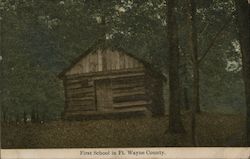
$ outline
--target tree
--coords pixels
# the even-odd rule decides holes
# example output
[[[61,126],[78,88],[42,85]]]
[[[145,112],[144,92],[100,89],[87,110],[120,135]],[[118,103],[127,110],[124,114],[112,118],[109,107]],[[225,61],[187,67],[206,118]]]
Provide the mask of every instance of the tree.
[[[25,111],[23,113],[23,121],[26,125],[27,121],[27,115]]]
[[[191,29],[189,37],[190,37],[189,43],[192,54],[192,61],[193,79],[193,85],[192,108],[192,117],[191,123],[192,139],[193,145],[196,146],[196,135],[195,131],[196,127],[196,112],[200,113],[199,98],[199,70],[198,51],[198,41],[197,37],[196,20],[196,4],[195,0],[190,0],[188,4],[189,4],[190,10],[189,18]]]
[[[0,83],[1,87],[0,98],[2,106],[2,114],[11,119],[15,117],[15,111],[21,114],[25,111],[29,117],[32,111],[32,107],[36,105],[38,114],[46,114],[46,120],[52,119],[63,110],[63,95],[62,86],[56,75],[76,57],[83,52],[102,34],[102,26],[96,20],[105,14],[107,21],[107,32],[111,37],[109,41],[141,57],[154,65],[160,70],[166,72],[168,71],[169,54],[167,52],[168,47],[166,44],[166,5],[165,0],[123,1],[112,0],[108,1],[101,0],[103,5],[100,5],[99,0],[87,1],[71,1],[67,0],[53,1],[22,1],[22,4],[17,1],[5,0],[4,3],[0,3],[1,17],[1,51],[2,60],[0,63],[2,71],[1,72]],[[212,38],[218,34],[214,30],[221,27],[225,19],[229,19],[231,11],[230,1],[224,0],[206,1],[197,1],[196,23],[198,32],[199,52],[200,57],[207,57],[199,67],[201,76],[200,89],[206,93],[200,93],[201,97],[201,104],[207,106],[202,108],[209,110],[212,103],[218,104],[217,96],[213,97],[215,93],[221,93],[216,86],[215,78],[219,77],[225,79],[232,80],[231,73],[226,74],[222,63],[224,52],[232,51],[232,48],[228,48],[228,43],[233,38],[232,34],[235,32],[232,27],[218,36],[216,41]],[[190,60],[190,52],[185,51],[188,40],[182,35],[187,33],[187,24],[181,10],[176,17],[178,23],[179,40],[180,54],[186,54]],[[187,94],[191,93],[191,87],[192,63],[188,60],[185,72],[185,83],[188,83],[182,92],[186,95],[184,104],[188,103]],[[234,94],[226,94],[227,98],[232,100],[241,101],[240,93],[234,91]],[[232,90],[241,90],[241,86],[231,84]],[[178,9],[183,8],[183,3],[179,1],[176,5]],[[208,50],[208,46],[212,46],[211,53],[207,56]],[[230,38],[225,38],[221,40],[225,34],[230,34]],[[228,85],[224,84],[219,86],[224,89]],[[180,59],[180,65],[182,65],[182,59]],[[220,69],[217,68],[218,64],[220,64]],[[205,56],[201,54],[206,52]],[[223,98],[224,101],[229,101]],[[238,93],[237,97],[234,95]]]
[[[216,39],[218,39],[226,34],[226,30],[224,29],[231,27],[229,24],[232,20],[233,15],[231,14],[233,6],[230,6],[231,3],[227,1],[226,2],[216,1],[204,3],[196,0],[187,0],[186,12],[187,34],[188,40],[187,44],[188,52],[190,55],[190,62],[192,74],[192,110],[191,121],[192,139],[193,145],[197,145],[195,129],[196,129],[196,117],[195,113],[201,113],[200,102],[200,89],[206,87],[208,83],[206,83],[207,79],[213,79],[212,82],[215,83],[211,73],[205,74],[206,78],[206,81],[204,81],[204,77],[200,76],[200,72],[205,71],[201,69],[206,69],[206,70],[215,68],[212,63],[216,61],[222,65],[225,59],[224,52],[228,52],[228,50],[221,50],[211,49],[221,46],[226,46],[227,49],[229,44],[225,45],[226,40],[220,41]],[[229,6],[229,12],[225,12],[225,10],[217,9],[222,4]],[[216,75],[217,77],[226,74],[225,66],[222,66],[222,70],[219,75]],[[213,57],[207,60],[203,60],[208,56],[206,55],[213,51],[213,55],[209,55]],[[208,25],[212,22],[210,21],[217,22],[220,26]],[[232,39],[232,33],[228,34],[227,32],[228,39]],[[215,18],[208,19],[209,13],[211,17],[217,17]],[[203,39],[208,39],[205,44]],[[207,65],[202,67],[202,62]],[[211,31],[205,32],[211,27]],[[209,9],[213,7],[213,10]],[[220,29],[214,32],[218,28]],[[203,85],[199,84],[202,82]],[[207,96],[207,93],[204,95]],[[218,70],[218,66],[216,69]],[[204,36],[205,33],[207,34]]]
[[[247,137],[247,145],[250,146],[250,28],[250,2],[246,0],[235,0],[236,7],[237,11],[237,20],[239,36],[239,41],[241,49],[243,66],[243,78],[245,85],[245,94],[247,111],[246,115],[247,115],[246,123]]]
[[[225,12],[225,10],[218,9],[221,5],[220,3],[230,6],[230,2],[219,2],[215,1],[212,3],[211,1],[205,2],[207,3],[193,0],[187,0],[186,12],[186,16],[185,16],[187,20],[185,21],[187,25],[183,24],[186,28],[184,31],[188,33],[187,35],[183,35],[183,32],[181,37],[186,36],[188,37],[184,42],[188,41],[187,46],[185,43],[181,48],[188,48],[187,52],[189,52],[185,54],[189,54],[190,62],[192,69],[192,76],[193,74],[192,81],[193,84],[192,89],[192,94],[193,104],[196,108],[196,112],[199,113],[201,112],[200,101],[200,72],[202,65],[202,63],[213,48],[215,48],[225,41],[217,41],[223,34],[226,28],[229,27],[229,24],[232,20],[232,16],[231,12],[232,8],[228,8],[229,12]],[[211,22],[215,23],[216,22],[221,26],[213,25],[212,26]],[[214,17],[212,18],[206,18],[208,17]],[[215,32],[218,28],[220,29]],[[183,45],[183,40],[181,44]]]
[[[174,0],[168,0],[167,3],[167,34],[168,38],[169,54],[169,102],[169,132],[172,133],[182,133],[185,131],[181,120],[180,107],[180,92],[179,73],[179,59],[180,57],[179,52],[178,31],[178,27],[176,18],[176,14],[175,10],[176,6],[176,1]]]

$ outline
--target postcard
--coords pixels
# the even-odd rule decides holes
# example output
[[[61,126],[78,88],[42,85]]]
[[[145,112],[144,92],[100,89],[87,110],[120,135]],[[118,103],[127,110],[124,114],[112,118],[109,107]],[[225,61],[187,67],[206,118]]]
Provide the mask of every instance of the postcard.
[[[249,14],[250,2],[246,0],[199,1],[195,0],[176,1],[172,0],[60,0],[44,0],[40,1],[28,0],[0,0],[0,49],[0,74],[1,134],[1,159],[12,159],[113,158],[148,158],[152,159],[181,158],[249,158],[250,152],[250,45]]]

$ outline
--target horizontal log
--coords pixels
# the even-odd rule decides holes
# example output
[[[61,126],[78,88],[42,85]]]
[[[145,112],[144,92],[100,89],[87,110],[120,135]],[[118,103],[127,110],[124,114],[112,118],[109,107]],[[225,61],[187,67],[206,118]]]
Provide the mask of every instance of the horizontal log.
[[[67,98],[67,101],[84,101],[88,100],[86,101],[90,100],[94,100],[94,96],[92,97],[78,97],[80,98],[76,97]]]
[[[74,98],[89,97],[94,97],[95,96],[94,91],[89,92],[77,93],[67,93],[66,97],[69,98]]]
[[[147,96],[144,94],[136,94],[138,95],[123,96],[121,96],[113,98],[113,102],[115,103],[130,102],[139,101],[143,100],[147,100]]]
[[[72,93],[70,94],[74,93],[77,93],[90,92],[94,91],[94,87],[80,87],[82,88],[69,89],[65,88],[67,89],[67,93]]]
[[[124,92],[133,91],[141,89],[141,90],[145,90],[145,88],[141,86],[142,87],[136,87],[130,86],[132,87],[117,88],[114,89],[113,87],[112,91],[115,92]]]
[[[93,103],[87,103],[83,104],[79,104],[77,105],[75,104],[76,105],[70,104],[68,105],[67,109],[74,109],[75,108],[76,109],[84,107],[91,107],[95,108],[95,104]]]
[[[131,69],[115,70],[105,71],[95,72],[79,74],[72,75],[68,75],[67,74],[66,79],[70,79],[83,78],[85,79],[89,77],[93,77],[97,78],[99,77],[104,78],[111,77],[116,78],[129,76],[133,76],[145,74],[145,69],[143,68],[135,68]]]
[[[77,104],[76,102],[75,104],[71,103],[71,105],[69,102],[68,107],[82,107],[95,106],[95,105],[94,101],[87,101]]]
[[[113,89],[113,92],[114,96],[116,94],[124,93],[139,92],[146,92],[146,91],[145,87],[131,87],[129,88],[125,88],[119,89],[119,88],[117,89]]]
[[[122,108],[131,107],[142,106],[146,106],[151,104],[151,102],[143,100],[141,101],[137,101],[129,102],[115,103],[113,105],[114,108]]]
[[[90,81],[88,79],[84,78],[78,78],[74,79],[69,79],[65,80],[65,83],[68,84],[83,83],[87,83]]]
[[[70,83],[66,83],[65,86],[65,87],[70,88],[82,88],[89,87],[93,87],[93,82],[83,82],[79,81],[81,82]]]
[[[87,77],[81,74],[77,74],[75,75],[67,75],[65,79],[65,80],[70,81],[70,80],[74,81],[78,81],[81,80],[81,81],[85,80],[89,80],[89,77]]]
[[[114,75],[110,74],[112,75],[97,76],[93,76],[92,79],[94,80],[109,79],[113,79],[111,80],[118,78],[129,77],[141,75],[144,75],[144,73],[136,73],[134,74],[124,74]]]
[[[79,106],[83,105],[81,106],[90,105],[94,105],[94,100],[87,100],[77,101],[73,100],[75,101],[66,101],[69,107],[70,106],[76,106],[81,105]]]
[[[78,84],[74,84],[66,85],[68,84],[65,85],[66,89],[70,90],[71,89],[75,89],[82,88],[82,84],[80,83],[76,83]]]
[[[75,84],[73,85],[67,85],[64,87],[68,90],[82,89],[86,89],[91,88],[94,86],[83,84]]]
[[[114,111],[115,110],[125,110],[129,109],[133,110],[134,109],[135,110],[139,108],[146,108],[147,105],[126,105],[128,106],[119,107],[115,107]]]
[[[117,82],[119,81],[112,81],[112,85],[114,86],[119,85],[127,85],[125,84],[129,85],[133,85],[140,84],[145,85],[145,81],[143,80],[125,80],[121,81]]]
[[[129,81],[132,82],[134,81],[135,83],[136,81],[140,82],[144,82],[145,80],[144,74],[143,76],[132,76],[120,78],[112,79],[113,84],[114,83],[125,82]]]
[[[83,111],[96,110],[95,106],[93,105],[89,106],[79,106],[81,107],[77,106],[72,106],[67,109],[66,112],[79,111]]]
[[[137,87],[143,87],[146,85],[143,83],[128,83],[124,84],[120,84],[112,85],[112,89],[115,89],[113,90],[117,89],[121,89],[126,88],[124,89],[128,88],[126,89]]]
[[[69,109],[71,107],[83,107],[94,106],[95,105],[93,101],[88,101],[88,102],[77,104],[70,104],[68,105]]]
[[[128,96],[144,95],[146,94],[145,89],[144,88],[143,90],[135,91],[131,91],[131,90],[124,92],[113,92],[113,97],[116,98],[114,97]]]

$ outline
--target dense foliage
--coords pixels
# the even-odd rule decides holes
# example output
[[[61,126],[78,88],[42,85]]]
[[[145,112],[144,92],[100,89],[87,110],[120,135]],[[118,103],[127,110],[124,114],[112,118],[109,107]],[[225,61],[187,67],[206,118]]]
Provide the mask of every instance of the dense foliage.
[[[86,50],[96,40],[106,34],[106,39],[148,61],[155,67],[164,72],[167,71],[168,56],[166,36],[166,4],[164,0],[147,0],[143,1],[127,0],[55,0],[51,1],[47,0],[42,1],[26,0],[0,0],[1,43],[0,62],[1,76],[0,78],[2,118],[9,118],[9,120],[20,118],[25,114],[32,116],[35,112],[42,120],[59,118],[64,106],[64,95],[61,81],[57,78],[57,74],[75,58]],[[232,1],[224,0],[212,0],[208,1],[200,1],[197,6],[198,38],[199,36],[198,47],[201,57],[212,41],[214,37],[223,24],[229,20],[231,21],[228,25],[220,34],[213,44],[209,52],[202,62],[201,67],[201,104],[203,110],[212,111],[218,111],[230,113],[241,112],[244,110],[244,101],[243,84],[241,78],[241,65],[239,49],[235,27],[234,4]],[[180,48],[182,57],[180,67],[181,76],[184,69],[187,69],[187,82],[183,75],[182,84],[191,89],[191,82],[192,74],[190,60],[190,51],[187,46],[187,24],[186,3],[179,3],[177,9],[178,13],[178,17]],[[102,25],[102,19],[105,19],[105,25]]]

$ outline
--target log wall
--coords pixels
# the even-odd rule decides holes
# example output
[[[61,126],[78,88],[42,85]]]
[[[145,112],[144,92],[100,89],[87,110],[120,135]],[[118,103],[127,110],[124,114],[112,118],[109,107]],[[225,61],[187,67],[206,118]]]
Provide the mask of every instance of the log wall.
[[[83,58],[70,69],[66,73],[64,77],[65,97],[65,102],[66,106],[65,108],[64,117],[73,116],[77,114],[84,115],[93,113],[114,112],[112,113],[121,112],[145,111],[146,108],[155,114],[160,114],[164,112],[162,85],[162,79],[158,78],[149,71],[145,67],[140,61],[124,53],[108,49],[106,50],[98,50],[87,55]]]
[[[112,97],[111,96],[112,104],[112,109],[109,111],[118,112],[134,111],[143,110],[147,107],[151,105],[152,101],[149,97],[146,92],[145,79],[146,81],[145,71],[139,72],[128,72],[125,77],[125,73],[121,74],[120,76],[116,75],[110,79],[111,83]],[[96,91],[95,80],[99,81],[101,80],[95,77],[96,76],[90,77],[85,77],[77,76],[79,77],[74,76],[74,78],[67,78],[64,83],[65,83],[65,96],[67,105],[65,109],[65,113],[69,115],[76,113],[85,112],[87,113],[91,111],[96,112],[101,111],[101,108],[97,109],[97,105],[98,101]],[[106,80],[105,76],[103,80]],[[106,108],[103,109],[107,110]]]
[[[65,89],[65,95],[66,105],[65,112],[69,113],[72,112],[72,113],[76,111],[94,111],[96,110],[95,103],[95,93],[93,80],[80,77],[76,77],[72,79],[65,79],[64,85]]]
[[[148,98],[146,93],[145,84],[145,73],[143,73],[143,74],[126,77],[116,78],[117,79],[112,79],[112,83],[113,101],[113,105],[114,109],[120,110],[121,109],[126,109],[133,108],[135,109],[139,107],[144,107],[150,104],[151,101]]]

